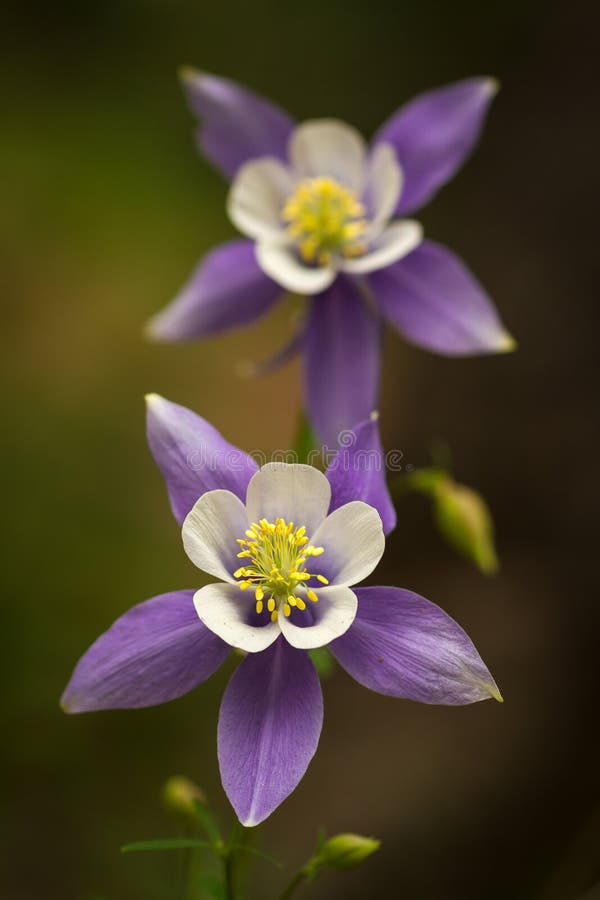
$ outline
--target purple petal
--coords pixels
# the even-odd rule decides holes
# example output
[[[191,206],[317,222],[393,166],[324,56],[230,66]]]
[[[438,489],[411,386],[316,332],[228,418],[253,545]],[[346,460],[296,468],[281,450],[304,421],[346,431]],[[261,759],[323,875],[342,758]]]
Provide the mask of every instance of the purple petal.
[[[467,79],[420,95],[397,111],[377,132],[373,145],[384,142],[393,145],[404,174],[404,187],[398,203],[397,213],[403,215],[414,211],[428,201],[442,185],[451,179],[472,151],[480,135],[490,103],[499,88],[493,78],[480,78]]]
[[[331,288],[313,299],[306,336],[305,351],[305,384],[309,417],[320,439],[331,448],[337,448],[341,432],[368,418],[376,404],[379,373],[380,335],[380,322],[376,313],[368,307],[351,281],[339,276]]]
[[[222,701],[218,729],[218,753],[223,786],[241,822],[247,826],[256,825],[268,817],[295,788],[303,776],[317,748],[323,717],[323,707],[320,683],[312,662],[306,653],[290,646],[285,639],[281,638],[263,652],[249,655],[240,665],[230,680]]]
[[[391,266],[368,276],[370,285],[380,309],[393,325],[410,341],[427,349],[447,356],[458,356],[502,352],[514,349],[515,343],[502,324],[492,302],[483,288],[458,257],[445,247],[430,241],[425,241],[408,256]]]
[[[213,674],[227,657],[230,647],[213,633],[199,620],[193,604],[194,590],[183,590],[157,596],[132,608],[115,622],[89,649],[79,661],[60,702],[66,712],[75,713],[104,709],[137,708],[160,704],[181,696],[194,688]]]
[[[200,150],[227,177],[231,178],[243,163],[256,157],[273,156],[283,160],[287,160],[287,143],[294,126],[292,118],[277,106],[248,89],[229,80],[186,68],[182,76],[184,87],[191,110],[200,120],[197,139]]]
[[[361,423],[345,434],[342,446],[328,468],[326,474],[332,489],[332,497],[329,512],[354,500],[361,500],[376,508],[381,518],[385,535],[389,533],[396,525],[396,512],[387,488],[385,460],[379,434],[378,417],[375,413],[370,418]]]
[[[187,341],[214,334],[250,323],[268,311],[282,295],[282,288],[263,273],[256,260],[253,241],[241,239],[224,243],[209,253],[201,262],[177,297],[148,323],[146,330],[150,338],[161,341]]]
[[[394,587],[355,588],[358,599],[358,613],[349,631],[329,645],[336,658],[351,676],[361,684],[379,693],[430,704],[463,705],[492,697],[502,701],[497,686],[470,639],[459,625],[437,606],[417,594]]]
[[[226,441],[212,425],[189,409],[152,394],[147,397],[147,437],[151,452],[165,479],[172,509],[177,520],[181,523],[197,501],[205,492],[218,489],[229,490],[245,502],[247,484],[259,467],[250,456]]]

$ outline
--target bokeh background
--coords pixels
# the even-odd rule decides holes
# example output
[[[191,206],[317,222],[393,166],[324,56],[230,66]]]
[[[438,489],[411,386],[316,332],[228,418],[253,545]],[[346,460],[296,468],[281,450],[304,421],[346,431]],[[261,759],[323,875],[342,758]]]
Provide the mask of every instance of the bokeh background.
[[[451,710],[373,696],[339,671],[326,685],[326,721],[320,749],[300,787],[264,827],[262,841],[291,868],[309,855],[318,826],[376,834],[384,840],[380,854],[354,874],[326,876],[305,894],[316,898],[409,898],[413,900],[572,900],[593,895],[600,868],[598,696],[600,618],[594,584],[597,567],[597,264],[598,152],[595,35],[591,3],[506,0],[502,3],[306,0],[301,3],[120,0],[98,3],[5,3],[2,69],[2,417],[3,523],[1,848],[1,896],[7,900],[154,900],[176,897],[177,859],[167,854],[120,856],[124,841],[178,833],[158,802],[161,784],[173,772],[186,773],[202,785],[224,821],[231,815],[218,781],[214,727],[229,668],[191,695],[164,708],[66,718],[57,700],[81,651],[125,609],[153,594],[198,584],[145,443],[143,394],[153,390],[199,411],[240,446],[269,450],[290,445],[300,402],[297,365],[253,384],[235,374],[236,361],[262,358],[290,326],[286,309],[248,331],[185,347],[148,345],[142,338],[142,323],[174,294],[203,252],[233,233],[224,213],[225,183],[197,154],[175,70],[183,62],[238,79],[267,94],[301,118],[335,114],[369,133],[399,104],[423,89],[472,74],[495,74],[503,83],[482,142],[469,164],[421,216],[428,233],[461,253],[488,288],[520,346],[512,356],[452,361],[427,354],[389,335],[381,408],[384,443],[403,451],[406,464],[427,464],[430,445],[443,438],[452,449],[455,475],[486,495],[496,519],[502,573],[488,580],[441,543],[424,498],[404,499],[378,580],[413,588],[441,604],[467,628],[502,688],[506,702]],[[255,898],[273,897],[282,876],[261,862],[252,890]]]

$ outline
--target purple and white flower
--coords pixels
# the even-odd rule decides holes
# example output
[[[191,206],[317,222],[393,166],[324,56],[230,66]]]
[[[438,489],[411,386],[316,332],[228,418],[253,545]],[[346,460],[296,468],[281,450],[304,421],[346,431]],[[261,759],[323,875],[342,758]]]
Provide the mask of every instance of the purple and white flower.
[[[226,442],[208,422],[188,410],[152,394],[148,406],[149,446],[164,476],[174,514],[182,526],[184,548],[194,564],[218,580],[197,590],[182,590],[157,596],[130,609],[103,634],[79,661],[61,701],[66,712],[151,706],[182,696],[215,673],[234,646],[248,653],[232,675],[223,698],[218,725],[218,753],[223,786],[240,820],[248,826],[261,822],[295,789],[316,750],[323,721],[323,702],[319,679],[308,650],[327,645],[341,665],[360,683],[380,693],[430,703],[461,705],[500,695],[496,684],[464,630],[438,607],[411,591],[390,587],[354,587],[371,573],[384,553],[385,535],[395,526],[395,514],[386,488],[377,423],[373,417],[356,427],[353,447],[342,449],[325,474],[308,465],[271,463],[259,469],[252,458]],[[201,453],[203,465],[189,465]]]
[[[247,238],[228,242],[208,253],[174,301],[148,324],[148,333],[157,340],[178,341],[203,337],[248,323],[269,311],[287,291],[313,297],[305,324],[277,360],[301,349],[305,357],[305,390],[310,418],[321,439],[334,447],[340,430],[366,418],[376,404],[382,319],[386,319],[412,342],[438,353],[454,356],[508,351],[515,346],[484,289],[451,250],[423,238],[422,225],[407,217],[419,209],[452,177],[475,147],[497,85],[491,78],[472,78],[425,93],[398,110],[378,131],[368,146],[355,128],[335,119],[312,120],[298,125],[280,108],[231,81],[187,69],[183,78],[191,108],[200,121],[198,141],[201,152],[232,181],[227,207],[230,219]]]

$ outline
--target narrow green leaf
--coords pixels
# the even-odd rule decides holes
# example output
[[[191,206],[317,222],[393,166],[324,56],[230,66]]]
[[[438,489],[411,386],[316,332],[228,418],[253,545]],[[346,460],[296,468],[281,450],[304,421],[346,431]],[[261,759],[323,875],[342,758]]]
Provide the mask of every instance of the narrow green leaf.
[[[234,845],[230,848],[234,851],[245,852],[258,857],[259,857],[269,862],[273,865],[279,868],[283,868],[283,863],[275,858],[266,853],[251,846],[245,845]]]
[[[171,839],[158,839],[132,842],[121,847],[121,852],[156,851],[179,849],[200,848],[212,848],[212,845],[208,842],[195,839],[181,838],[173,838]]]

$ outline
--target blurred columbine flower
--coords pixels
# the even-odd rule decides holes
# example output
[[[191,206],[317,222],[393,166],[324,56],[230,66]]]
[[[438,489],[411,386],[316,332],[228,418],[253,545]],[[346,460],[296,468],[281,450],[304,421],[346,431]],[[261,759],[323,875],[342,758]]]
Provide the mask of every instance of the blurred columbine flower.
[[[61,701],[66,712],[151,706],[184,695],[214,673],[234,647],[247,653],[230,680],[221,705],[218,729],[218,751],[223,786],[242,823],[253,826],[266,818],[296,787],[316,750],[323,720],[322,687],[307,650],[327,645],[339,662],[358,682],[380,693],[429,703],[465,704],[492,697],[501,699],[495,683],[466,633],[436,605],[409,591],[391,587],[352,587],[372,572],[384,552],[384,535],[395,526],[395,514],[386,487],[376,419],[370,418],[356,428],[354,445],[341,449],[325,474],[310,466],[273,463],[259,468],[252,458],[226,442],[211,425],[188,410],[152,394],[148,406],[149,446],[164,476],[174,514],[183,525],[183,545],[192,562],[219,581],[196,590],[183,590],[157,596],[131,609],[91,646],[78,664]]]
[[[321,439],[334,448],[340,430],[364,419],[376,405],[381,323],[383,317],[415,344],[449,356],[508,351],[514,346],[485,291],[451,250],[423,238],[421,225],[404,217],[417,211],[453,176],[476,144],[497,83],[487,78],[472,78],[423,94],[395,113],[378,131],[368,147],[356,129],[332,118],[296,124],[279,108],[234,82],[186,69],[183,78],[191,108],[200,121],[198,139],[201,152],[232,181],[227,208],[231,220],[248,239],[227,242],[206,255],[178,297],[149,323],[148,334],[159,341],[191,340],[247,324],[267,311],[282,297],[282,289],[313,297],[306,322],[276,360],[303,349],[305,360],[305,390],[310,418]]]

